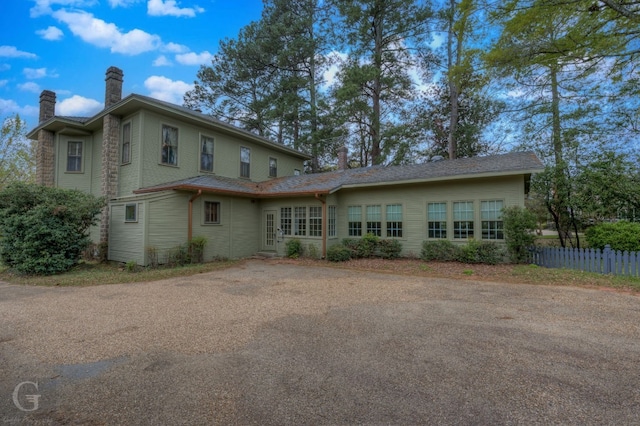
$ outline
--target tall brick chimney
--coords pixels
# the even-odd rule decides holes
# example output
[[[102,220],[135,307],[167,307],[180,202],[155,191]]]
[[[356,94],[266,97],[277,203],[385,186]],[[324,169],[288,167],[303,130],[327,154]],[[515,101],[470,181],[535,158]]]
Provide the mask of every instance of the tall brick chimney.
[[[41,129],[38,134],[38,140],[36,150],[36,183],[46,186],[53,186],[55,177],[54,170],[55,170],[54,157],[54,136],[53,132]],[[43,123],[55,115],[56,94],[48,90],[43,90],[40,96],[39,123]]]
[[[105,109],[116,103],[120,101],[122,97],[123,71],[120,69],[113,66],[107,69],[106,76],[105,105]]]
[[[348,167],[348,150],[346,146],[344,146],[338,149],[338,170],[346,170]]]
[[[106,114],[103,119],[103,137],[101,151],[101,192],[107,201],[117,196],[118,187],[119,149],[121,117],[113,114]],[[109,67],[106,73],[105,96],[105,110],[120,101],[122,97],[122,92],[123,74],[122,70],[116,67]],[[108,243],[110,217],[109,216],[109,207],[107,204],[102,210],[100,226],[100,243]]]

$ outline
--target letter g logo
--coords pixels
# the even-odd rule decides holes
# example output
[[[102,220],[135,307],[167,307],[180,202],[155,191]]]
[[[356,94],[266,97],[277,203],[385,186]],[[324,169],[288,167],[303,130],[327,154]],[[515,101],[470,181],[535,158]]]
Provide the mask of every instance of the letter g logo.
[[[26,385],[30,385],[34,386],[36,391],[38,390],[38,386],[37,382],[24,381],[20,383],[15,387],[12,395],[14,404],[19,410],[27,412],[34,411],[38,409],[38,405],[39,399],[41,395],[38,394],[24,395],[26,401],[32,404],[32,408],[24,408],[20,402],[19,393],[21,388]]]

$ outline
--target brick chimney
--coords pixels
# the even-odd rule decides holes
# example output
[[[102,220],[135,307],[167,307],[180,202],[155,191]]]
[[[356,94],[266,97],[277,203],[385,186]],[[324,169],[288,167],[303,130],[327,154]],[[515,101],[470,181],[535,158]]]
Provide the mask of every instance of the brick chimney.
[[[101,192],[107,201],[117,196],[118,187],[119,151],[121,117],[113,114],[106,114],[103,118],[103,136],[101,150]],[[120,101],[122,96],[123,71],[116,67],[109,67],[106,73],[105,98],[105,110]],[[100,243],[108,243],[110,217],[109,216],[109,207],[107,204],[102,210],[100,226]]]
[[[348,147],[344,146],[338,149],[338,170],[346,170],[348,167]]]
[[[38,140],[36,148],[36,183],[45,186],[54,186],[55,175],[54,152],[54,132],[42,129],[38,133]],[[40,99],[39,123],[43,123],[55,115],[56,94],[48,89],[41,92]]]
[[[118,102],[122,99],[123,70],[113,66],[107,69],[106,76],[105,105],[105,109]]]

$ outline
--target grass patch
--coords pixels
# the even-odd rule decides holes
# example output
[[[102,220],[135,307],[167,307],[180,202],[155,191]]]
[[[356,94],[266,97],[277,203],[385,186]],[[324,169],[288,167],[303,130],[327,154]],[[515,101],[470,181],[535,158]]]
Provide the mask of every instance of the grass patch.
[[[640,277],[632,277],[600,274],[575,270],[556,268],[546,268],[533,265],[518,265],[513,267],[512,272],[513,276],[527,283],[537,284],[558,285],[607,287],[640,291]]]
[[[225,260],[196,264],[191,264],[179,267],[140,268],[137,272],[131,273],[126,266],[116,263],[104,263],[82,262],[67,273],[49,276],[38,276],[18,274],[5,267],[0,268],[0,281],[24,285],[53,286],[87,286],[107,284],[116,284],[153,281],[198,274],[226,268],[235,265],[239,261]]]

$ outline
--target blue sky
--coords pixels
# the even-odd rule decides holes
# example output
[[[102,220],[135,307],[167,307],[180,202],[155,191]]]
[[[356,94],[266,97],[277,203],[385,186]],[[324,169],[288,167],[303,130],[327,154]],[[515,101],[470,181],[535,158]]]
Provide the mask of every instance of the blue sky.
[[[107,68],[114,65],[124,71],[123,97],[134,92],[182,105],[182,95],[191,88],[200,65],[208,63],[217,51],[219,39],[235,38],[240,28],[261,17],[262,0],[3,0],[0,4],[0,83],[0,119],[18,113],[31,129],[37,124],[40,92],[46,89],[57,93],[56,114],[90,116],[102,109],[104,100],[104,79]]]

